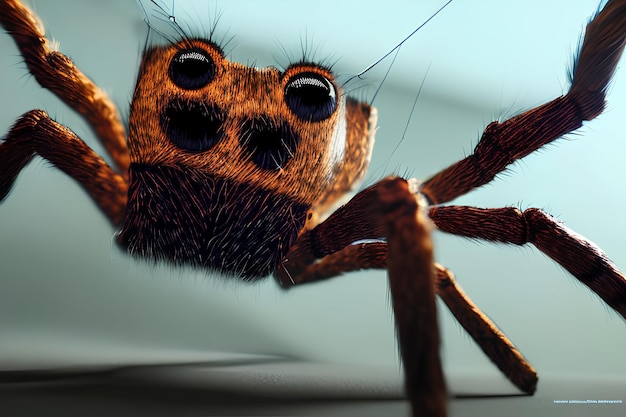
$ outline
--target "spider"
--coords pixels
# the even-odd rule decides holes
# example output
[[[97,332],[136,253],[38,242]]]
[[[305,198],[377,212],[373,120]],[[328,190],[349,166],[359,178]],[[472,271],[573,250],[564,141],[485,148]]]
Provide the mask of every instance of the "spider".
[[[3,198],[21,169],[36,152],[82,184],[115,226],[120,226],[119,243],[134,255],[219,270],[251,281],[273,273],[284,287],[327,278],[342,272],[363,268],[388,268],[408,391],[416,415],[444,412],[445,391],[438,359],[438,341],[434,300],[434,287],[459,320],[501,370],[524,392],[534,392],[537,374],[486,316],[482,315],[458,289],[449,270],[433,263],[427,217],[441,230],[468,237],[522,244],[529,239],[598,294],[624,317],[626,286],[623,276],[600,250],[537,209],[522,212],[512,208],[487,210],[441,205],[487,182],[516,159],[579,127],[582,121],[594,118],[603,108],[604,92],[624,46],[624,35],[618,32],[626,20],[623,3],[611,2],[597,19],[597,31],[606,31],[587,40],[575,72],[572,93],[504,123],[489,125],[475,152],[486,158],[467,158],[422,183],[392,177],[364,190],[324,221],[319,220],[326,209],[363,177],[369,158],[376,114],[368,105],[345,97],[328,69],[311,63],[297,63],[283,72],[268,70],[259,72],[228,62],[217,45],[202,39],[183,39],[171,45],[147,50],[143,60],[129,122],[130,171],[124,131],[111,104],[90,81],[60,81],[62,75],[78,70],[59,53],[47,58],[62,68],[47,75],[37,56],[38,43],[27,36],[39,30],[16,1],[5,1],[0,20],[17,42],[31,72],[41,83],[90,119],[117,167],[113,169],[71,132],[40,111],[28,112],[11,128],[0,148],[1,190]],[[600,58],[587,57],[585,51],[600,51]],[[586,91],[588,84],[597,83],[595,95]],[[526,230],[525,221],[538,227]],[[340,123],[344,111],[348,123]],[[496,133],[505,126],[507,135]],[[21,19],[25,26],[12,26]]]

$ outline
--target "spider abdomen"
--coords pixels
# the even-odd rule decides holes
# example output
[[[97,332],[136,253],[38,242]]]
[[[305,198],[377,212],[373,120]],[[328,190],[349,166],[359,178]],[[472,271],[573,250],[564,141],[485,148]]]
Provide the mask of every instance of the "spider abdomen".
[[[165,260],[180,264],[213,269],[228,274],[235,274],[247,280],[263,277],[272,273],[293,243],[306,221],[308,207],[283,195],[269,192],[253,186],[214,176],[185,167],[175,166],[154,166],[142,164],[132,164],[130,170],[129,203],[124,224],[118,238],[120,243],[132,254],[157,260]]]

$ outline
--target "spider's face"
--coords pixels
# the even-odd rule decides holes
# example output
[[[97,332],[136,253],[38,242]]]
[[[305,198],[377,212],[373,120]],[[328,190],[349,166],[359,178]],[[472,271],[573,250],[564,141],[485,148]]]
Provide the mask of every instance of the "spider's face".
[[[256,69],[227,61],[218,47],[204,40],[184,40],[177,44],[148,50],[144,56],[131,108],[129,142],[131,161],[127,212],[119,240],[132,254],[211,268],[250,279],[272,273],[312,216],[329,205],[361,178],[369,160],[373,136],[374,112],[366,105],[344,97],[328,70],[311,64],[295,64],[283,72],[274,68]]]

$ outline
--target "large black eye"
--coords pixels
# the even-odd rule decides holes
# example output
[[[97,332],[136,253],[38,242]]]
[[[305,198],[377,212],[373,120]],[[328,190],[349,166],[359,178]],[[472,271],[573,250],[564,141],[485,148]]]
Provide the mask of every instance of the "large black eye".
[[[219,107],[199,101],[190,101],[176,98],[171,100],[165,108],[161,116],[161,125],[168,138],[178,147],[187,151],[194,152],[202,152],[209,149],[219,142],[223,134],[222,126],[225,119],[225,115]]]
[[[240,140],[241,145],[250,152],[252,161],[261,169],[272,170],[277,170],[283,168],[292,157],[294,156],[299,139],[298,135],[293,131],[287,123],[276,120],[263,116],[256,118],[246,120],[242,126]]]
[[[198,48],[179,51],[174,57],[170,64],[169,71],[169,78],[179,87],[188,90],[195,90],[203,87],[212,81],[215,71],[215,63],[206,51]]]
[[[336,107],[336,92],[332,83],[325,77],[319,74],[311,72],[305,72],[294,76],[287,82],[284,93],[287,106],[301,119],[307,121],[320,121],[329,117],[334,111]]]

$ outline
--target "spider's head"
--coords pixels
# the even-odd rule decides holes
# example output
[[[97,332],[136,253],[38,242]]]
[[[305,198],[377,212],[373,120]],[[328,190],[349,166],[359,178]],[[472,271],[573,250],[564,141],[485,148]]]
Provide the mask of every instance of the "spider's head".
[[[275,68],[258,69],[227,61],[218,47],[208,41],[187,39],[176,44],[152,48],[144,55],[132,104],[129,124],[130,184],[126,217],[118,240],[132,254],[210,268],[251,279],[271,274],[299,235],[318,215],[362,178],[369,161],[373,139],[375,112],[367,105],[345,97],[328,69],[312,64],[296,64],[281,72]]]

